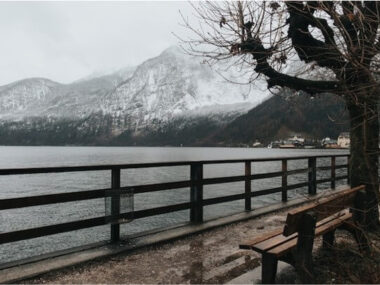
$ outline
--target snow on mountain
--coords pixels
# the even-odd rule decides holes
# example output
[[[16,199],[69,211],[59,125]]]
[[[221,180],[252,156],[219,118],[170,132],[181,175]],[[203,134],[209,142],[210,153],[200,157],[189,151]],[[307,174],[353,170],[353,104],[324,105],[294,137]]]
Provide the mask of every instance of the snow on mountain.
[[[1,117],[5,117],[9,116],[14,117],[20,116],[27,110],[33,108],[38,108],[39,105],[48,102],[52,96],[52,92],[56,87],[60,86],[60,84],[44,78],[31,78],[22,80],[0,87],[0,111]]]
[[[11,120],[20,120],[30,117],[44,117],[67,118],[81,118],[100,111],[99,106],[101,98],[107,93],[112,91],[122,82],[130,77],[135,68],[125,68],[125,69],[117,71],[115,73],[98,77],[90,77],[76,81],[70,84],[60,84],[47,79],[39,78],[32,78],[19,81],[0,87],[0,119]]]
[[[95,114],[112,118],[112,123],[117,133],[127,130],[138,130],[142,128],[154,127],[176,118],[214,117],[216,119],[231,118],[247,111],[261,102],[268,94],[264,87],[265,83],[259,83],[259,88],[253,88],[249,85],[235,84],[227,81],[207,65],[200,63],[201,58],[196,58],[183,54],[179,48],[171,47],[162,52],[159,56],[148,60],[136,67],[128,67],[107,75],[91,75],[69,84],[60,84],[47,79],[37,78],[26,79],[4,86],[0,86],[0,120],[19,121],[30,118],[75,119],[81,119]],[[222,74],[227,77],[234,77],[232,70]]]
[[[124,80],[130,77],[133,73],[136,67],[132,66],[128,66],[120,69],[114,70],[111,72],[105,72],[97,71],[90,74],[78,80],[74,81],[74,83],[78,83],[82,82],[89,81],[96,79],[103,78],[113,79],[114,83],[119,83]]]
[[[183,54],[179,48],[171,47],[163,52],[157,57],[146,61],[137,67],[132,77],[119,86],[112,92],[107,94],[102,100],[101,107],[103,113],[122,118],[127,125],[133,123],[134,128],[144,128],[148,125],[168,121],[174,118],[199,113],[198,111],[207,107],[208,113],[222,113],[227,108],[231,113],[231,106],[237,105],[235,112],[239,114],[250,109],[259,103],[267,96],[267,92],[257,89],[253,89],[248,85],[241,85],[228,82],[207,65],[200,63],[200,59]]]
[[[71,84],[61,86],[55,90],[55,99],[38,111],[39,116],[73,118],[80,118],[91,115],[91,114],[101,112],[99,107],[102,97],[113,90],[122,82],[130,77],[133,70],[129,70],[129,72],[122,73],[118,72],[108,75],[77,81]],[[34,115],[31,112],[30,115]]]

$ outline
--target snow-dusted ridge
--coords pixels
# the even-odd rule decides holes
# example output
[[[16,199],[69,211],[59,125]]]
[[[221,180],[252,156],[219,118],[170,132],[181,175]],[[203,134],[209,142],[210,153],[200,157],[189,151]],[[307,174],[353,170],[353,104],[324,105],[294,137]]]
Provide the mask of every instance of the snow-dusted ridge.
[[[268,94],[265,90],[265,83],[259,83],[259,88],[252,88],[252,86],[235,84],[226,81],[220,75],[207,65],[200,63],[201,59],[185,55],[178,47],[170,47],[162,52],[159,56],[149,59],[135,67],[128,67],[107,75],[92,75],[69,84],[62,84],[43,78],[32,78],[19,81],[0,87],[0,120],[14,121],[27,120],[31,118],[78,119],[87,117],[94,114],[111,117],[116,134],[126,130],[137,130],[141,128],[152,128],[182,117],[191,120],[197,117],[205,117],[210,116],[214,119],[223,118],[231,118],[247,111],[262,101]],[[233,72],[226,71],[222,74],[227,77],[233,76]]]

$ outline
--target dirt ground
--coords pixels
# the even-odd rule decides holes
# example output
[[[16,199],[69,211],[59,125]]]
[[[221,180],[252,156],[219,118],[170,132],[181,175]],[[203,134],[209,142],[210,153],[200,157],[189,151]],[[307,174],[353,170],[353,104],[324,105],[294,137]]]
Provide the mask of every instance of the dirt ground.
[[[226,283],[261,264],[261,256],[252,251],[246,250],[239,250],[238,245],[243,241],[283,225],[285,219],[286,211],[213,230],[186,238],[160,246],[149,247],[129,254],[125,254],[86,263],[46,274],[36,278],[24,281],[24,283],[77,283],[99,283],[170,284],[205,284]],[[316,239],[314,254],[315,268],[315,283],[380,283],[380,232],[369,234],[373,244],[371,254],[360,255],[353,239],[344,232],[337,231],[336,246],[331,250],[327,251],[320,248],[321,239]],[[291,274],[286,278],[280,278],[279,282],[290,283],[299,283],[298,279]]]
[[[380,229],[379,231],[368,233],[368,236],[371,242],[371,251],[367,253],[360,253],[357,246],[351,235],[344,231],[338,231],[335,245],[332,250],[326,251],[318,247],[314,255],[315,283],[346,284],[380,284]]]
[[[138,284],[142,283],[149,284],[207,283],[211,284],[224,283],[258,266],[261,261],[260,255],[248,250],[238,250],[239,243],[256,235],[281,226],[284,222],[286,212],[274,215],[264,216],[259,219],[255,219],[216,229],[179,240],[160,246],[154,246],[143,249],[130,254],[125,254],[86,263],[43,275],[38,278],[27,280],[23,283],[131,283]]]

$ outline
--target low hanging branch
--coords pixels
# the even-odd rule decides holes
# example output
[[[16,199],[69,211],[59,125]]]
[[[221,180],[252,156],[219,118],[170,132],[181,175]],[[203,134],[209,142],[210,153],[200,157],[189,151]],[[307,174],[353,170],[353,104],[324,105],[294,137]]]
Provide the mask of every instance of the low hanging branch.
[[[256,66],[254,70],[258,73],[267,76],[268,88],[275,87],[273,86],[287,87],[296,90],[301,90],[306,92],[310,94],[323,93],[334,93],[339,94],[343,91],[338,81],[323,81],[302,79],[297,77],[288,75],[277,71],[268,64],[268,59],[271,55],[271,50],[265,49],[263,45],[259,39],[248,38],[248,40],[243,43],[236,46],[235,48],[239,48],[240,53],[250,53],[256,61]]]

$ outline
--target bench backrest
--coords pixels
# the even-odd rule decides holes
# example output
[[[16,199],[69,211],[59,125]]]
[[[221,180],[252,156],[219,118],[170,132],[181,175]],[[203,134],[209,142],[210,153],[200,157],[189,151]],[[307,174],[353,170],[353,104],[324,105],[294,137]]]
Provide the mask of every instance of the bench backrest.
[[[284,236],[288,236],[298,231],[298,226],[300,222],[303,215],[309,211],[313,211],[317,216],[317,221],[321,220],[338,212],[349,207],[353,206],[355,197],[358,191],[364,190],[364,186],[362,185],[357,187],[351,188],[346,188],[338,192],[332,194],[326,197],[324,197],[293,210],[288,213],[286,222],[283,233]]]

